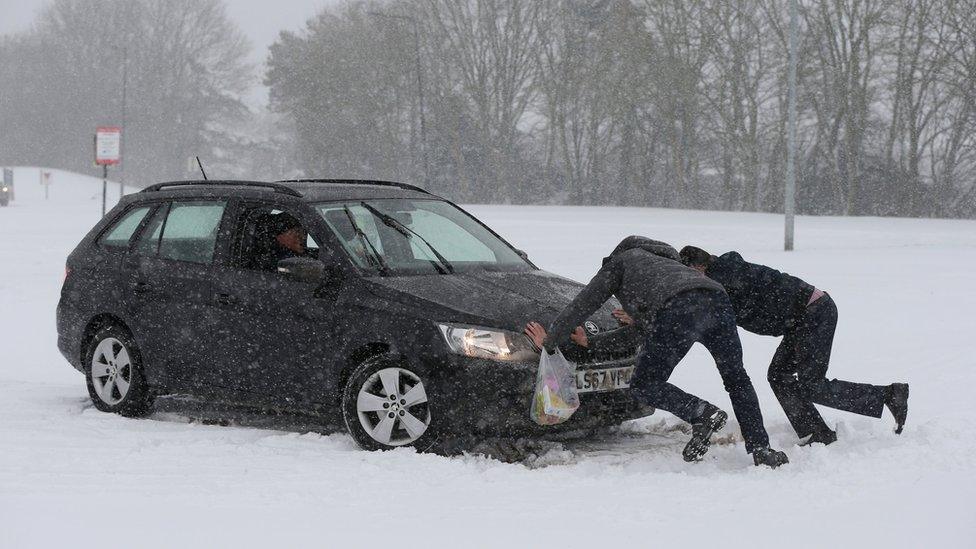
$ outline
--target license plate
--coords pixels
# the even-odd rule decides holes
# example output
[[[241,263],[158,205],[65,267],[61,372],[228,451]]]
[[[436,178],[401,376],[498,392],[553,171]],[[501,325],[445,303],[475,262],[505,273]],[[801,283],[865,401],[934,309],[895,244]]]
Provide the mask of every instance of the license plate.
[[[576,373],[576,385],[578,393],[599,392],[613,391],[630,387],[630,383],[634,370],[634,366],[605,369],[579,370]]]

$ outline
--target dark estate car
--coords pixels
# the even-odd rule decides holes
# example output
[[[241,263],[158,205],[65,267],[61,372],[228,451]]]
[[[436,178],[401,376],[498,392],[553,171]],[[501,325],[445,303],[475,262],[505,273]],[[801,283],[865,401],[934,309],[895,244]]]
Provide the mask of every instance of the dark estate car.
[[[464,210],[415,186],[379,181],[303,180],[281,182],[201,181],[158,184],[126,197],[90,231],[69,257],[57,317],[59,348],[68,361],[86,376],[90,397],[98,409],[133,417],[149,413],[155,396],[177,394],[207,400],[316,414],[340,411],[349,431],[362,448],[379,449],[410,444],[423,448],[453,434],[530,434],[543,432],[528,417],[539,355],[521,329],[528,320],[551,321],[582,285],[536,268],[525,256]],[[581,407],[569,422],[546,430],[587,428],[611,424],[650,413],[635,402],[627,388],[634,356],[603,356],[578,348],[571,357],[580,364]],[[275,243],[274,220],[285,214],[301,224],[306,252],[268,265],[260,260]],[[586,323],[591,332],[617,328],[609,304]]]

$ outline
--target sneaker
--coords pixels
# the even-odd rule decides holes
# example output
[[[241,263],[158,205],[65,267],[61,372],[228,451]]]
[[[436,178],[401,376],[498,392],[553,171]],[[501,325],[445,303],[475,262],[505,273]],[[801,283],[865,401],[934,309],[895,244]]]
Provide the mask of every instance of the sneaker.
[[[699,461],[707,452],[709,448],[711,436],[724,427],[728,418],[727,413],[711,405],[707,405],[706,409],[700,417],[692,421],[692,437],[685,447],[682,453],[684,460],[688,462]]]
[[[902,383],[895,383],[888,386],[885,390],[884,404],[892,414],[896,422],[895,433],[900,435],[906,422],[908,409],[909,385]]]
[[[756,466],[764,465],[773,468],[789,463],[787,455],[783,452],[767,448],[758,449],[752,452],[753,459]]]
[[[837,441],[837,435],[835,431],[828,429],[828,430],[816,432],[801,440],[798,446],[807,446],[818,443],[825,445],[825,446]]]

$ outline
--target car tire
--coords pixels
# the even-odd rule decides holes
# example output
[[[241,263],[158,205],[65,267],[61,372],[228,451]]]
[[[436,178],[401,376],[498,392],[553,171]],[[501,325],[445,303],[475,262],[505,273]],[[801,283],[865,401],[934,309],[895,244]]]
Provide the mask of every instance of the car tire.
[[[144,377],[142,357],[137,345],[129,332],[120,326],[110,325],[98,330],[89,341],[86,351],[84,366],[89,395],[95,407],[100,411],[119,414],[128,417],[142,417],[152,412],[153,395]]]
[[[379,356],[366,361],[354,369],[343,390],[342,399],[343,417],[348,431],[359,446],[367,450],[387,450],[403,446],[411,446],[421,449],[431,446],[436,439],[438,430],[427,391],[428,387],[422,376],[398,359],[388,356]]]

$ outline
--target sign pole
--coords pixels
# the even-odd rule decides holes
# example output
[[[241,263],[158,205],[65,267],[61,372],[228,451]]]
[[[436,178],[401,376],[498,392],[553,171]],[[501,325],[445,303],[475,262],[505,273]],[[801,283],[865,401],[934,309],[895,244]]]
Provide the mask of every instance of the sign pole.
[[[102,200],[102,204],[101,211],[103,218],[106,212],[106,206],[107,184],[107,175],[108,165],[103,163],[103,177]]]

